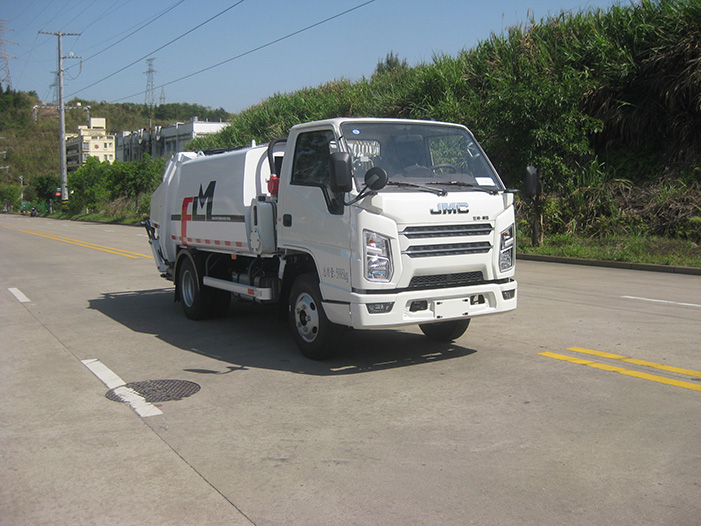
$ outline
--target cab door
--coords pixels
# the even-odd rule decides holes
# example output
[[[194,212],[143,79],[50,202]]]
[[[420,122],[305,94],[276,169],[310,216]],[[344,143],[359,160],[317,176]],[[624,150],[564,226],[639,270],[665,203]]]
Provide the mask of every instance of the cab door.
[[[294,249],[310,254],[316,265],[324,298],[341,300],[350,289],[350,245],[351,229],[349,208],[343,205],[344,194],[335,192],[331,189],[329,163],[331,154],[338,150],[335,133],[330,126],[314,130],[304,131],[296,135],[291,172],[284,170],[284,177],[289,177],[289,181],[281,181],[278,209],[279,234],[279,245],[283,248]]]

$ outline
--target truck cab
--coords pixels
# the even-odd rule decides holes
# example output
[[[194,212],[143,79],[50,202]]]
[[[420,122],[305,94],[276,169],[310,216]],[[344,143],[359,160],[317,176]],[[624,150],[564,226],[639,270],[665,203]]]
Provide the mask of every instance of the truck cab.
[[[337,119],[296,126],[289,135],[283,164],[280,182],[277,224],[278,247],[291,256],[298,254],[311,258],[318,281],[323,312],[331,323],[359,328],[388,327],[417,324],[434,338],[451,340],[464,332],[472,316],[510,311],[516,307],[516,283],[514,277],[515,239],[513,192],[507,191],[487,156],[466,127],[444,123],[383,119]],[[365,178],[384,178],[384,186],[369,190]],[[302,309],[298,315],[304,318],[313,314]]]

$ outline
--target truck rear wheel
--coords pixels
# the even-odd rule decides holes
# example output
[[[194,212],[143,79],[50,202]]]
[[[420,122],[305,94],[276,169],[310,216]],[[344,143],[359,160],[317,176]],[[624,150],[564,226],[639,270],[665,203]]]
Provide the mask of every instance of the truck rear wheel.
[[[289,299],[289,321],[297,346],[305,357],[315,360],[320,360],[330,356],[332,347],[338,332],[339,326],[329,321],[323,309],[317,275],[309,273],[298,276],[292,286]]]
[[[422,332],[431,340],[441,342],[450,342],[462,336],[469,326],[470,319],[462,319],[426,324],[420,324],[419,326]]]
[[[210,315],[211,305],[211,295],[203,293],[203,287],[193,262],[189,257],[184,257],[178,272],[178,279],[179,295],[183,310],[187,317],[194,320],[201,320],[206,318]]]

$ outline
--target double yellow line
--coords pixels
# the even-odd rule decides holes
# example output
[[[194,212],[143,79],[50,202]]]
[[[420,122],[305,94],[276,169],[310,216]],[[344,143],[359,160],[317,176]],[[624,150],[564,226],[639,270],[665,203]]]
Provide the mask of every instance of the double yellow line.
[[[697,391],[701,391],[701,384],[694,383],[625,368],[567,355],[550,352],[543,352],[539,355],[573,363],[613,372],[660,383]],[[570,347],[568,351],[631,364],[667,372],[679,375],[701,378],[701,372],[661,364],[610,353],[577,347]]]
[[[25,233],[79,246],[122,256],[133,259],[145,258],[149,258],[152,256],[124,250],[112,247],[95,244],[45,233],[36,231],[19,229],[19,231]]]

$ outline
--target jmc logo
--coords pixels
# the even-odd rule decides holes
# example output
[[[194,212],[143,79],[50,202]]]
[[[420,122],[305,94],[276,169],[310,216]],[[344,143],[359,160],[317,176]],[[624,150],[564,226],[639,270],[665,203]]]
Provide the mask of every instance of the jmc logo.
[[[438,203],[435,209],[431,209],[430,212],[432,215],[451,214],[466,214],[469,212],[469,208],[468,203],[464,202],[457,202],[453,203]]]

